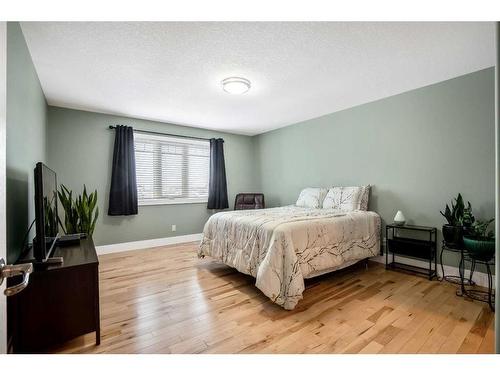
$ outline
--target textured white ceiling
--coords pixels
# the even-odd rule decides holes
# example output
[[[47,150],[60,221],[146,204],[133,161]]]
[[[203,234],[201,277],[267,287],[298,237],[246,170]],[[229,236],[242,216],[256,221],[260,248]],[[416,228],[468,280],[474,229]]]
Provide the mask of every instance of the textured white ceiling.
[[[251,135],[312,118],[489,67],[494,65],[494,23],[355,23],[263,22],[235,23],[163,22],[93,22],[87,23],[23,22],[22,27],[48,103],[53,105],[128,116]],[[221,89],[220,80],[234,75],[249,78],[253,85],[249,93],[239,96],[229,95]]]

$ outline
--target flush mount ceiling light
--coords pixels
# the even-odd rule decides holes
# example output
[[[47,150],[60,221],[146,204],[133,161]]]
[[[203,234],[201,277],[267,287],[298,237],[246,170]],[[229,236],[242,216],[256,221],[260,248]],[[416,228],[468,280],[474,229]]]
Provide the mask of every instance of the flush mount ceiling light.
[[[222,86],[224,91],[231,94],[243,94],[247,92],[250,88],[251,84],[249,80],[241,77],[229,77],[223,80],[222,81]]]

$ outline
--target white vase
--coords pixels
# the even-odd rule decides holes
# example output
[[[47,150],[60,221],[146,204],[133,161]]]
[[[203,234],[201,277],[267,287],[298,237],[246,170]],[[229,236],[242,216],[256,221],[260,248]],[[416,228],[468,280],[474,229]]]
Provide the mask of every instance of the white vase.
[[[398,210],[394,218],[394,223],[398,225],[404,225],[404,224],[406,220],[402,212],[403,211]]]

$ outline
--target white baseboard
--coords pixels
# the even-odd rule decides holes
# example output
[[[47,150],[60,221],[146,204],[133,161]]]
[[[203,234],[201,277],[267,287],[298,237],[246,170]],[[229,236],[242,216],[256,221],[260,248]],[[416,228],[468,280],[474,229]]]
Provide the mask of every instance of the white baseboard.
[[[176,244],[196,241],[200,241],[202,238],[202,233],[195,233],[197,234],[192,234],[170,237],[161,238],[137,241],[113,244],[108,245],[96,246],[96,251],[98,255],[114,253],[156,247]]]
[[[401,263],[424,268],[428,268],[428,262],[410,258],[401,257],[396,255],[395,261]],[[478,286],[488,287],[488,277],[486,273],[479,272],[476,270],[473,275],[473,280]],[[459,275],[459,271],[458,267],[443,265],[444,271],[446,275]],[[386,260],[384,255],[371,258],[370,259],[377,262],[385,264]],[[438,263],[437,268],[437,272],[440,278],[442,275],[442,271],[440,266]],[[468,270],[464,271],[467,278],[469,274],[469,271]],[[495,285],[495,275],[493,275],[493,285]]]

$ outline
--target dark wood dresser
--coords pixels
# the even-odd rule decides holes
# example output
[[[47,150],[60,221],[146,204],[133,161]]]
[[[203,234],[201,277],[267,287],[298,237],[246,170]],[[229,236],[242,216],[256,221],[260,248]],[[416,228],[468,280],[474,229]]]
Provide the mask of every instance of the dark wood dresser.
[[[25,290],[8,299],[8,335],[11,342],[11,350],[15,353],[34,353],[45,352],[52,348],[78,336],[96,331],[96,345],[100,344],[100,319],[99,302],[98,259],[92,239],[86,238],[75,244],[62,247],[55,247],[52,257],[63,257],[63,264],[57,264],[41,267],[36,267]],[[24,263],[32,257],[27,253],[18,263]]]

